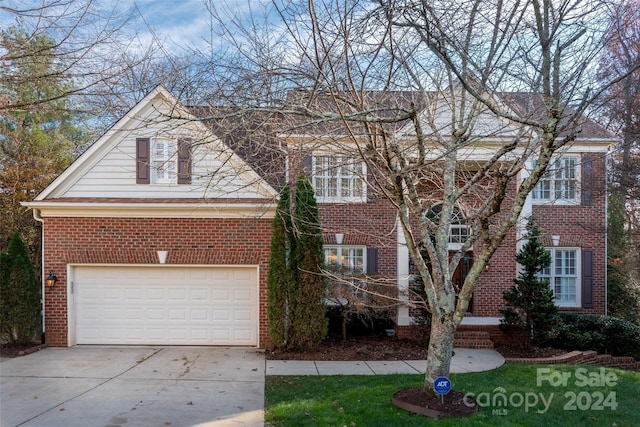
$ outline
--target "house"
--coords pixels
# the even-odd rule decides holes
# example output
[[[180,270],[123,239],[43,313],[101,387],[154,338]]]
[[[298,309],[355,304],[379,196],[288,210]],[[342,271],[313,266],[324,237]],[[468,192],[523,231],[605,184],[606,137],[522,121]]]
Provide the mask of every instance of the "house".
[[[370,189],[369,172],[361,161],[349,159],[339,150],[317,142],[323,138],[299,131],[256,138],[253,151],[237,141],[251,130],[273,125],[274,120],[255,120],[241,126],[231,113],[228,120],[194,120],[203,111],[182,106],[170,93],[160,86],[145,97],[28,205],[43,224],[43,278],[57,278],[43,286],[46,341],[53,346],[90,344],[245,345],[263,347],[268,345],[266,284],[272,224],[278,191],[284,180],[302,172],[309,174],[318,200],[325,245],[325,258],[346,268],[383,278],[400,290],[406,289],[411,276],[409,256],[393,205]],[[606,217],[605,156],[612,139],[591,123],[579,140],[554,161],[557,166],[528,198],[524,214],[534,214],[554,261],[545,273],[551,282],[561,309],[603,314],[606,310]],[[514,258],[518,245],[518,230],[514,230],[495,254],[488,269],[482,274],[469,311],[469,321],[495,323],[504,293],[518,270]],[[411,323],[413,314],[408,305],[401,304],[394,319],[400,331]],[[465,239],[466,229],[462,221],[450,230],[450,242],[453,247]],[[460,263],[453,280],[462,280],[474,258],[472,252]]]

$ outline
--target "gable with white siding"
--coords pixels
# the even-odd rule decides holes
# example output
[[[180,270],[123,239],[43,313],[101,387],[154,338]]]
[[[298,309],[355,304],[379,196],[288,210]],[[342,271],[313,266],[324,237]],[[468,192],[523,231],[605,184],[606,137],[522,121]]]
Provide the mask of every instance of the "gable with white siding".
[[[228,147],[212,134],[203,124],[189,116],[174,97],[162,87],[158,87],[145,98],[114,126],[35,199],[39,201],[55,199],[99,198],[136,199],[271,199],[276,195],[276,191]],[[183,138],[189,138],[191,142],[191,182],[187,184],[178,184],[176,179],[171,182],[140,184],[136,183],[136,141],[141,138],[176,141]]]

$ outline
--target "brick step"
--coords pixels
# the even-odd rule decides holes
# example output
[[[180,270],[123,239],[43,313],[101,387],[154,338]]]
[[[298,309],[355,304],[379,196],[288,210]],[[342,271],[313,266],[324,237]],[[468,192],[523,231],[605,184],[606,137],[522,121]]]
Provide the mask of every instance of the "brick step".
[[[484,331],[462,330],[464,331],[456,331],[454,337],[460,339],[471,339],[486,340],[490,340],[490,335],[488,332]]]
[[[493,349],[494,345],[493,341],[489,340],[467,340],[462,339],[458,340],[454,340],[454,347],[457,348],[485,349]]]
[[[494,349],[494,344],[490,337],[490,333],[483,331],[474,331],[466,330],[464,331],[457,331],[454,336],[454,347],[461,348],[488,349]]]

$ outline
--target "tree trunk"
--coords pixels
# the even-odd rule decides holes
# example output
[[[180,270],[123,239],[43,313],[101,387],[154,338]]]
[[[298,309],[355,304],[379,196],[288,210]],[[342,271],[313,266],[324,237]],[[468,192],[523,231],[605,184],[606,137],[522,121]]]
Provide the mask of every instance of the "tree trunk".
[[[435,315],[432,317],[430,339],[428,350],[426,371],[424,385],[424,390],[433,393],[433,385],[436,378],[441,377],[448,377],[450,368],[450,364],[453,351],[453,342],[456,326],[453,320],[453,313],[448,313],[439,318]]]

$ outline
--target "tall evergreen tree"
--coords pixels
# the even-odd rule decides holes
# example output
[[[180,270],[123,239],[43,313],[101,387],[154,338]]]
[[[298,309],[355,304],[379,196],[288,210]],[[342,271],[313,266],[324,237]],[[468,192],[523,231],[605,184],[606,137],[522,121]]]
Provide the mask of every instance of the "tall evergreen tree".
[[[281,191],[275,217],[273,222],[269,269],[267,280],[268,292],[268,305],[269,333],[272,345],[280,349],[285,348],[288,342],[288,316],[289,296],[293,282],[292,270],[289,265],[292,231],[290,211],[291,207],[289,186],[285,185]]]
[[[29,251],[17,232],[15,232],[9,243],[7,251],[0,254],[0,328],[3,338],[14,344],[27,344],[33,342],[40,327],[40,287],[29,258]]]
[[[69,165],[89,138],[82,124],[84,116],[73,109],[69,102],[69,96],[74,90],[72,79],[62,70],[62,65],[56,61],[59,43],[45,34],[31,35],[20,27],[12,27],[0,32],[0,47],[5,49],[2,56],[4,74],[0,82],[0,104],[23,105],[23,108],[4,109],[0,115],[0,211],[4,212],[0,219],[0,250],[5,250],[14,231],[19,231],[32,256],[33,264],[39,263],[40,234],[39,227],[29,210],[19,204],[25,201],[30,201]]]
[[[618,194],[611,194],[609,198],[608,211],[608,231],[607,236],[608,240],[607,289],[607,296],[608,312],[614,316],[640,325],[640,287],[637,280],[638,264],[638,251],[625,225],[625,207]]]
[[[325,295],[327,286],[326,279],[322,271],[324,266],[324,256],[322,234],[320,227],[319,214],[313,188],[308,178],[303,175],[298,179],[295,189],[295,197],[293,225],[295,236],[295,244],[292,248],[291,254],[295,279],[295,286],[290,298],[291,347],[307,349],[317,347],[322,340],[326,337],[328,325],[326,315]]]
[[[516,255],[515,259],[521,267],[521,271],[518,277],[514,279],[514,285],[508,290],[504,292],[503,297],[506,303],[506,307],[500,310],[504,317],[501,324],[504,328],[517,328],[523,330],[532,342],[539,342],[545,339],[545,333],[551,329],[557,320],[557,308],[554,301],[553,292],[547,279],[542,279],[538,275],[542,270],[549,267],[551,263],[551,256],[539,239],[540,234],[539,229],[532,218],[527,225],[527,242]]]

